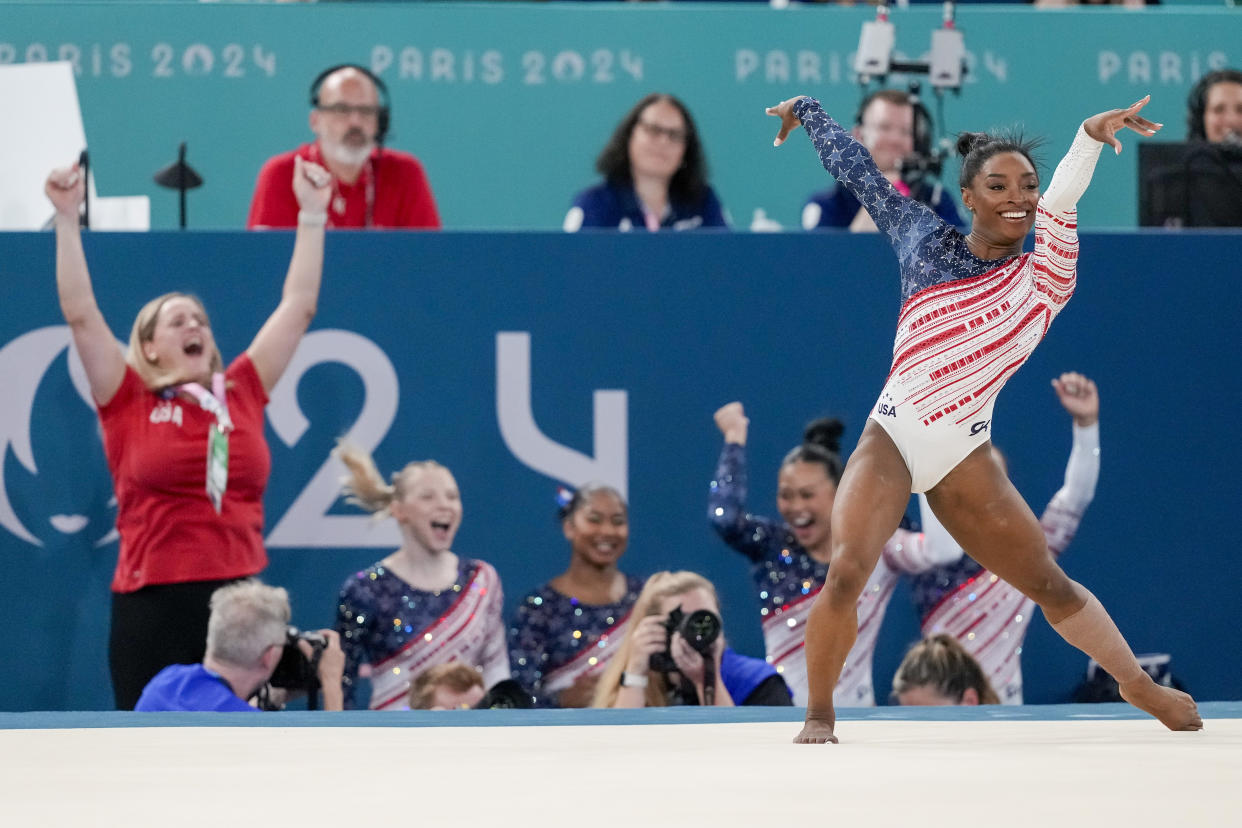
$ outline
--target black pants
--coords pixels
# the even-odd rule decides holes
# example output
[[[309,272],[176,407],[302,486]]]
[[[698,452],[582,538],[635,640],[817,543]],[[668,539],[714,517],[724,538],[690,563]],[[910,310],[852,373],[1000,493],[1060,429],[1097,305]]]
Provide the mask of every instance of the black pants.
[[[170,664],[193,664],[203,661],[209,616],[209,600],[215,590],[236,580],[229,579],[149,586],[132,593],[114,593],[112,597],[109,662],[116,707],[120,710],[133,710],[146,684],[161,670]]]

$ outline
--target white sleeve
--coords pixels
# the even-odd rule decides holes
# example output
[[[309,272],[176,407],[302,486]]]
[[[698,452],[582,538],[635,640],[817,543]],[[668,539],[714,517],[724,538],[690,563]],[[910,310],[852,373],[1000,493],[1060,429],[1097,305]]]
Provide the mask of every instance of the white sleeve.
[[[1093,499],[1100,468],[1099,428],[1098,423],[1084,427],[1074,425],[1073,430],[1073,446],[1066,469],[1064,486],[1052,497],[1040,520],[1050,550],[1054,556],[1059,556],[1073,540],[1086,509]]]
[[[507,648],[506,629],[503,617],[503,594],[497,575],[497,585],[488,597],[489,601],[486,611],[486,639],[480,665],[484,680],[485,687],[490,688],[500,681],[511,677],[510,661]]]
[[[962,551],[934,517],[925,499],[920,495],[920,507],[923,515],[924,531],[918,533],[900,529],[889,539],[882,552],[882,558],[890,569],[909,574],[919,574],[935,568],[956,562],[962,555]]]
[[[963,556],[962,549],[935,516],[924,494],[920,493],[918,497],[923,531],[926,539],[926,548],[927,556],[931,564],[928,568],[953,564]]]
[[[1099,422],[1087,426],[1073,425],[1073,445],[1067,465],[1062,490],[1058,494],[1065,494],[1066,506],[1082,514],[1093,499],[1100,471],[1100,455]]]
[[[1103,144],[1088,136],[1084,128],[1080,125],[1070,148],[1057,167],[1051,181],[1039,200],[1050,213],[1064,214],[1074,210],[1090,181]]]

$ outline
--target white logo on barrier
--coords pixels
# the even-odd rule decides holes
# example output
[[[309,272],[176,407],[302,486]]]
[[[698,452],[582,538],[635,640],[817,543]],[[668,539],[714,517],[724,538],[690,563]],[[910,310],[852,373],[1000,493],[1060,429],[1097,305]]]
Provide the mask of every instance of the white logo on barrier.
[[[612,485],[626,497],[628,486],[628,400],[624,390],[596,390],[593,394],[593,457],[549,439],[535,423],[531,405],[530,333],[501,332],[496,336],[496,407],[499,429],[506,445],[520,462],[539,472],[575,486],[594,480]],[[344,438],[368,452],[374,452],[395,420],[399,398],[399,381],[394,367],[382,349],[366,337],[346,330],[320,330],[306,334],[279,383],[272,389],[266,414],[276,437],[293,449],[311,425],[298,404],[297,388],[305,373],[321,363],[341,363],[354,371],[363,381],[363,406]],[[7,456],[7,448],[30,473],[37,474],[31,438],[35,394],[54,360],[69,347],[68,369],[72,384],[84,403],[94,409],[90,388],[67,326],[51,326],[24,333],[0,349],[0,386],[6,389],[7,403],[0,407],[0,458]],[[390,548],[401,544],[400,533],[393,521],[376,523],[367,515],[329,515],[340,494],[340,480],[346,470],[339,461],[329,455],[265,538],[268,547],[309,547]],[[36,547],[44,544],[20,521],[11,504],[0,473],[0,526]],[[49,517],[52,526],[67,535],[81,531],[91,522],[86,515],[72,514]],[[94,545],[99,547],[117,539],[115,527]],[[170,411],[165,419],[180,419]]]
[[[364,385],[363,405],[358,417],[343,438],[367,452],[374,451],[395,419],[399,395],[399,386],[396,372],[384,351],[372,341],[358,334],[343,330],[321,330],[309,333],[304,337],[289,365],[270,395],[267,416],[277,436],[289,447],[295,446],[310,425],[297,402],[297,387],[306,372],[318,364],[331,362],[342,363],[357,373]],[[327,515],[340,493],[340,481],[347,471],[338,459],[329,456],[265,539],[269,547],[395,547],[402,543],[395,521],[375,522],[367,515]]]
[[[60,325],[36,329],[16,338],[0,349],[0,386],[5,389],[6,401],[0,408],[0,462],[6,457],[10,446],[17,460],[32,474],[38,474],[32,447],[31,432],[35,395],[52,363],[65,349],[69,347],[68,371],[73,386],[84,402],[93,409],[93,402],[83,366],[72,341],[69,326]],[[19,538],[36,546],[43,546],[42,542],[24,526],[13,509],[6,490],[3,473],[0,467],[0,525]],[[84,514],[54,515],[48,520],[55,529],[67,534],[77,533],[88,525],[89,519]],[[117,535],[114,529],[97,542],[95,546],[102,546],[116,539]]]
[[[497,380],[496,397],[498,424],[506,445],[517,458],[531,468],[575,486],[591,481],[599,481],[613,486],[627,498],[628,476],[627,392],[621,390],[596,390],[593,395],[593,420],[594,458],[553,441],[542,433],[534,420],[531,404],[531,375],[530,336],[528,332],[502,332],[497,334],[496,347]]]

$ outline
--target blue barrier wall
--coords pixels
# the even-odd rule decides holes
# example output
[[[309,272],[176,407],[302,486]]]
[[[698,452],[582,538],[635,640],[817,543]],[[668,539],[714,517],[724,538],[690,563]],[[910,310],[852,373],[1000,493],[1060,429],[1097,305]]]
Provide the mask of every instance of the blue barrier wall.
[[[554,516],[554,489],[561,478],[602,475],[628,487],[632,508],[631,544],[623,568],[638,573],[680,566],[706,572],[721,589],[728,634],[743,651],[763,652],[746,563],[719,542],[706,523],[706,495],[721,441],[711,415],[724,401],[742,399],[751,418],[752,505],[773,512],[776,466],[807,420],[823,413],[844,417],[851,446],[886,374],[899,293],[891,255],[881,238],[829,234],[624,235],[341,233],[330,236],[322,301],[313,329],[268,410],[273,472],[266,502],[271,565],[265,578],[290,587],[299,626],[328,625],[341,580],[391,549],[391,527],[372,527],[334,496],[335,469],[323,466],[334,438],[350,430],[387,472],[414,458],[435,457],[457,474],[466,509],[456,549],[494,562],[503,577],[508,604],[564,567],[567,551]],[[1066,369],[1081,370],[1098,380],[1102,396],[1103,467],[1097,496],[1063,565],[1100,595],[1138,651],[1171,651],[1176,673],[1204,699],[1242,699],[1242,631],[1235,622],[1242,568],[1232,544],[1242,449],[1232,427],[1242,384],[1232,343],[1242,304],[1221,264],[1237,260],[1242,233],[1086,234],[1078,293],[996,405],[996,440],[1008,452],[1016,484],[1039,510],[1059,486],[1070,441],[1069,419],[1056,402],[1048,380]],[[0,384],[7,398],[0,408],[0,601],[10,622],[0,647],[0,710],[107,708],[108,585],[116,556],[110,488],[94,414],[73,386],[53,281],[54,248],[51,234],[0,235]],[[144,299],[170,288],[190,289],[204,297],[226,358],[243,350],[277,300],[292,240],[287,233],[93,234],[85,241],[103,312],[121,337]],[[1083,658],[1036,620],[1024,656],[1028,702],[1066,701],[1086,666]],[[886,622],[877,663],[877,692],[883,699],[901,651],[918,633],[906,592],[898,592]],[[561,455],[529,438],[503,438],[499,419],[521,426],[525,391],[536,429],[573,452]],[[523,383],[523,343],[529,343],[530,386]]]
[[[762,109],[796,93],[814,94],[841,119],[851,121],[861,95],[851,70],[861,24],[875,15],[872,8],[811,4],[776,10],[754,3],[623,4],[421,3],[266,4],[262,3],[0,3],[0,63],[71,59],[100,195],[150,195],[153,228],[177,226],[177,195],[152,183],[153,172],[174,160],[179,142],[189,143],[189,161],[208,182],[188,198],[193,228],[241,228],[245,220],[257,171],[265,159],[307,140],[308,85],[323,67],[345,61],[366,63],[387,81],[393,104],[392,146],[416,153],[425,164],[448,228],[558,228],[574,193],[594,182],[593,161],[624,112],[646,93],[657,89],[683,97],[698,121],[717,190],[738,226],[748,227],[757,208],[787,227],[797,227],[805,197],[829,182],[802,140],[773,152],[774,123]],[[1161,141],[1183,138],[1186,91],[1209,68],[1242,63],[1242,16],[1227,8],[1041,10],[1020,5],[959,5],[958,26],[965,33],[969,70],[961,95],[947,95],[938,122],[947,133],[1016,124],[1050,139],[1046,161],[1055,164],[1083,117],[1153,94],[1149,116],[1166,124]],[[1137,223],[1136,158],[1132,149],[1102,166],[1082,206],[1097,227],[1132,227]],[[894,11],[897,57],[924,58],[941,11],[933,5]],[[943,179],[955,193],[956,164],[950,163]],[[889,83],[903,86],[909,78],[894,74]]]

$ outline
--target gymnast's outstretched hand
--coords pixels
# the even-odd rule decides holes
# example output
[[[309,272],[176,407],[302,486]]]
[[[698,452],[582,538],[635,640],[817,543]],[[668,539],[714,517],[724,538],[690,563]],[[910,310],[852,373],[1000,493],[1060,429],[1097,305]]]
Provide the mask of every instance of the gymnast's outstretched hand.
[[[776,106],[764,109],[767,114],[781,119],[781,125],[772,146],[779,146],[784,142],[791,131],[801,125],[800,119],[794,114],[793,109],[795,103],[805,96],[797,96],[782,102]]]
[[[1122,146],[1115,134],[1124,128],[1132,130],[1145,137],[1153,135],[1162,128],[1163,124],[1150,121],[1138,114],[1150,100],[1150,94],[1126,108],[1110,110],[1088,118],[1082,126],[1091,138],[1114,147],[1116,155],[1121,153]]]

